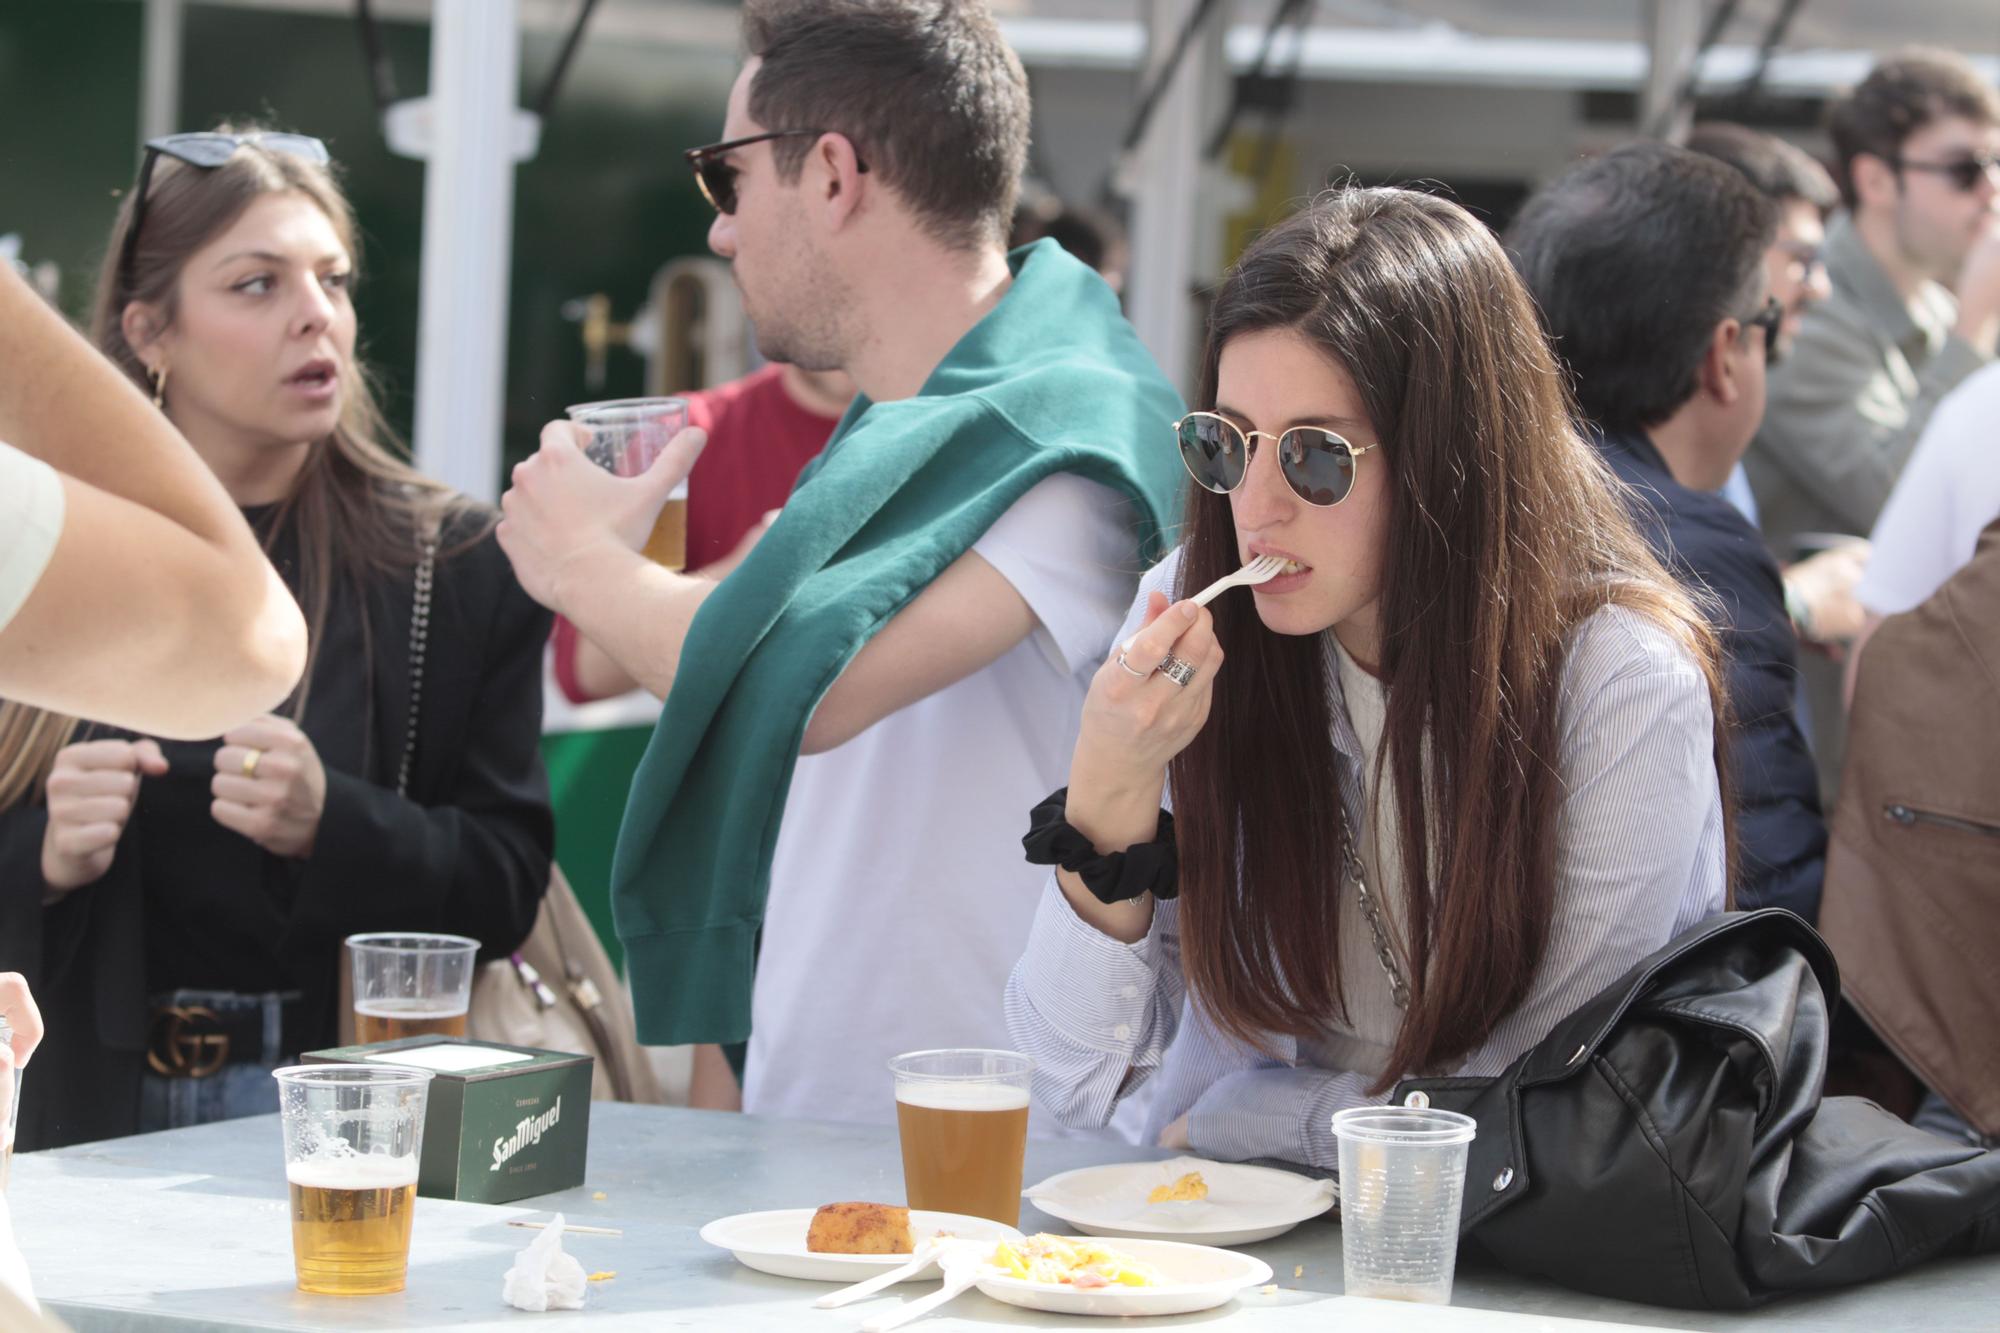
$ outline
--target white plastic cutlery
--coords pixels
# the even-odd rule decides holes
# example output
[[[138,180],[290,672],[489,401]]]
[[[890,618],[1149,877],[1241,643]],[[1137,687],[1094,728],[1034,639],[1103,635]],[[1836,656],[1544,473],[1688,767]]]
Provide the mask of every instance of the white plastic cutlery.
[[[865,1298],[912,1277],[934,1264],[947,1244],[943,1239],[933,1237],[917,1245],[909,1262],[863,1281],[819,1297],[813,1303],[816,1308],[828,1309],[837,1308]]]
[[[1198,606],[1204,606],[1225,591],[1238,586],[1252,586],[1266,582],[1281,572],[1288,561],[1284,558],[1266,555],[1258,557],[1239,569],[1214,582],[1191,599]],[[1128,638],[1121,646],[1121,652],[1129,652],[1133,641]]]
[[[982,1265],[974,1262],[957,1265],[957,1272],[947,1269],[945,1283],[938,1291],[868,1321],[861,1326],[862,1333],[886,1333],[922,1316],[954,1299],[975,1285],[982,1273]]]
[[[1192,599],[1198,606],[1205,606],[1223,592],[1238,586],[1253,586],[1267,581],[1281,572],[1288,561],[1281,557],[1266,555],[1257,558],[1238,570],[1216,581]]]

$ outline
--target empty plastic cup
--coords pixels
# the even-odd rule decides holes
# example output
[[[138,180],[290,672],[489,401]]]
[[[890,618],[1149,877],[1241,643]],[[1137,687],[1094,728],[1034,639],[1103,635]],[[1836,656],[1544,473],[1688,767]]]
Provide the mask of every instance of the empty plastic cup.
[[[1346,1295],[1448,1305],[1453,1281],[1468,1146],[1476,1133],[1476,1121],[1460,1113],[1417,1107],[1362,1107],[1341,1111],[1332,1118],[1339,1149],[1340,1203]]]

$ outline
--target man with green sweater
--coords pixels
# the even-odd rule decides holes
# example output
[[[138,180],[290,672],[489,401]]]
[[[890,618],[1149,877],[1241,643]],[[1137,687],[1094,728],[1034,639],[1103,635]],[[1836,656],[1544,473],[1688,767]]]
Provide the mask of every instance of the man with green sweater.
[[[709,244],[731,264],[766,357],[853,376],[861,395],[750,555],[721,581],[657,569],[637,554],[654,514],[701,445],[688,431],[643,478],[616,479],[586,462],[568,425],[553,423],[505,499],[500,537],[524,584],[667,702],[631,794],[614,865],[614,915],[631,964],[642,1041],[749,1043],[744,1109],[781,1116],[880,1121],[894,1117],[886,1058],[918,1047],[1006,1045],[1000,998],[1031,922],[1039,880],[1019,852],[1026,810],[1065,780],[1083,696],[1172,517],[1180,473],[1169,427],[1182,408],[1099,277],[1051,242],[1004,250],[1030,124],[1026,77],[983,6],[959,0],[752,0],[743,7],[749,58],[731,94],[721,142],[688,154],[717,213]]]

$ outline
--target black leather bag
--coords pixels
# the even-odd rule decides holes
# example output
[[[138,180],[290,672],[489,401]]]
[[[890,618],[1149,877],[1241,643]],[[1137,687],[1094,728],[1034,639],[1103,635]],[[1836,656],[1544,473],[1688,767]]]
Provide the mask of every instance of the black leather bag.
[[[1832,954],[1809,926],[1787,911],[1721,916],[1680,936],[1579,1010],[1496,1079],[1412,1079],[1397,1087],[1397,1100],[1422,1091],[1433,1106],[1472,1114],[1480,1125],[1469,1158],[1461,1235],[1506,1268],[1600,1295],[1687,1308],[1743,1309],[1792,1293],[1879,1279],[1933,1257],[2000,1250],[2000,1152],[1986,1152],[1918,1130],[1869,1101],[1822,1097],[1830,1013],[1840,990]]]

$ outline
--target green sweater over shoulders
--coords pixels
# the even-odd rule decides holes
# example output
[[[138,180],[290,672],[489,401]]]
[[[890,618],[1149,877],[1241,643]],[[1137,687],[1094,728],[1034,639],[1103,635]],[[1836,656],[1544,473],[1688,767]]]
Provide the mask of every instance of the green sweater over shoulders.
[[[613,865],[613,915],[629,960],[641,1041],[651,1044],[740,1041],[748,1036],[754,960],[777,836],[802,738],[820,699],[863,644],[1042,479],[1066,470],[1114,488],[1135,501],[1142,555],[1150,562],[1162,551],[1182,471],[1167,427],[1182,411],[1179,399],[1119,311],[1116,297],[1095,273],[1046,239],[1008,256],[1015,279],[995,307],[957,343],[914,398],[882,404],[858,398],[748,559],[705,600],[690,628],[672,689],[631,789]]]

